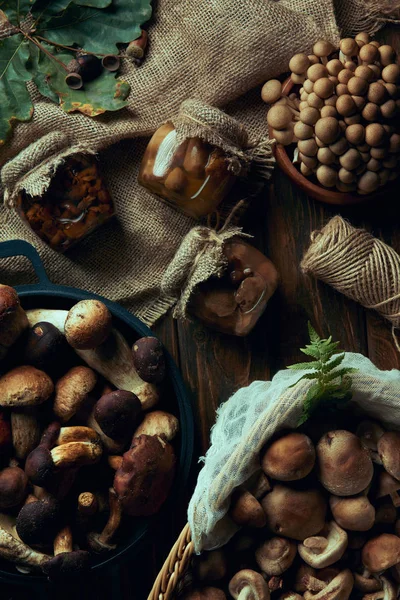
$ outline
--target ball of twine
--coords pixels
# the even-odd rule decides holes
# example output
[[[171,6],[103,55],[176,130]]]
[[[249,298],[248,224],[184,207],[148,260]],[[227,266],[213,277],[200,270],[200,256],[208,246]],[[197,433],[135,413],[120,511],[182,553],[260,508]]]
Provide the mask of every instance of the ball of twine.
[[[397,348],[400,352],[400,346],[395,336],[395,329],[400,327],[400,256],[392,248],[364,230],[354,228],[340,216],[336,216],[320,231],[316,231],[311,234],[311,244],[301,262],[301,268],[304,273],[309,273],[328,284],[351,299],[357,301],[366,308],[375,310],[392,324],[393,333]]]

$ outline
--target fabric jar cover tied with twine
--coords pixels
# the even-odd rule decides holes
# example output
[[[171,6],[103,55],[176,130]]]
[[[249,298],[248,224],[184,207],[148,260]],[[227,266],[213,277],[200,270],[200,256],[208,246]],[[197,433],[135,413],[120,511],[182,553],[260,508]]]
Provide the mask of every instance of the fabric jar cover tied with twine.
[[[335,289],[369,309],[373,309],[392,324],[393,337],[398,351],[400,352],[400,346],[395,330],[400,328],[400,255],[392,248],[363,229],[356,229],[340,216],[334,216],[322,230],[312,232],[311,237],[311,244],[304,256],[301,263],[301,268],[304,273],[308,273],[330,285]]]
[[[68,136],[62,132],[54,132],[48,134],[39,140],[31,144],[5,165],[1,172],[1,179],[4,190],[4,203],[9,208],[14,208],[19,194],[22,190],[32,197],[41,197],[48,188],[58,169],[68,157],[78,154],[95,155],[95,151],[84,144],[71,145]]]

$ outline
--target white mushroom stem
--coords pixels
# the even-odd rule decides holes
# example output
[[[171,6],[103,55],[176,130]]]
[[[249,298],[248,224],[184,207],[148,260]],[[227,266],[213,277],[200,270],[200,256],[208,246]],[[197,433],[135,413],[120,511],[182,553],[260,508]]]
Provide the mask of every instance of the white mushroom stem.
[[[55,537],[53,546],[54,548],[54,554],[55,556],[62,553],[69,552],[73,552],[73,541],[71,528],[67,525],[61,529]]]
[[[77,354],[84,360],[86,364],[102,375],[118,389],[132,392],[136,394],[141,402],[144,410],[150,409],[157,404],[159,395],[155,385],[145,382],[140,378],[134,366],[132,352],[124,337],[117,330],[113,329],[106,341],[96,348],[87,350],[74,349]],[[43,309],[35,309],[27,312],[29,322],[34,324],[40,321],[46,321],[51,323],[64,333],[64,325],[69,311]]]
[[[102,454],[102,448],[101,444],[92,442],[81,442],[70,442],[56,447],[51,451],[51,455],[54,465],[59,468],[66,468],[82,466],[92,464],[98,461]]]
[[[92,441],[98,443],[100,442],[99,436],[95,430],[89,427],[81,426],[72,426],[68,427],[63,427],[60,429],[58,437],[55,443],[55,445],[59,446],[67,443],[74,442],[82,441],[87,442]]]
[[[34,550],[22,542],[18,540],[12,535],[4,529],[0,527],[0,556],[5,559],[17,564],[38,567],[42,567],[47,561],[51,559],[51,556],[42,553]]]

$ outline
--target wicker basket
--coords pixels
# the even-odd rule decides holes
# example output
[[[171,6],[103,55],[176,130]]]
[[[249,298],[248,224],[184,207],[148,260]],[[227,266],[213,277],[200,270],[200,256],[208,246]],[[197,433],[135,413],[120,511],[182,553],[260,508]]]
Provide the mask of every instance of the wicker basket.
[[[172,598],[177,585],[181,577],[185,572],[189,564],[194,551],[189,524],[186,524],[169,554],[161,570],[156,579],[152,589],[147,600],[169,600]]]

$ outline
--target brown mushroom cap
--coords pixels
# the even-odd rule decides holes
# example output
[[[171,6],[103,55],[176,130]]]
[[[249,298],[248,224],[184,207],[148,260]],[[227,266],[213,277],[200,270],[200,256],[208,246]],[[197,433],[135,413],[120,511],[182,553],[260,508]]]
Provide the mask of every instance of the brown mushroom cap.
[[[306,54],[302,53],[297,53],[290,59],[289,66],[290,71],[297,74],[301,75],[305,73],[311,64],[310,60]]]
[[[352,592],[354,581],[353,575],[349,569],[346,569],[338,573],[334,578],[329,577],[327,582],[322,581],[323,585],[321,590],[317,592],[311,591],[306,591],[303,596],[304,600],[348,600]]]
[[[66,374],[57,381],[55,388],[55,398],[53,408],[55,414],[61,421],[66,422],[71,419],[84,403],[88,396],[95,386],[97,381],[97,376],[95,372],[88,367],[79,365],[70,369]]]
[[[273,79],[266,82],[263,86],[261,92],[261,97],[263,101],[269,104],[273,104],[275,102],[281,97],[282,89],[282,85],[280,81],[275,79]]]
[[[153,411],[146,413],[143,420],[134,432],[133,437],[137,437],[143,434],[164,437],[168,442],[175,438],[179,430],[179,421],[175,416],[167,412],[158,410],[160,411]]]
[[[344,497],[330,496],[330,506],[334,519],[339,525],[345,529],[353,531],[367,531],[373,527],[375,520],[375,509],[366,496],[361,496],[352,498]]]
[[[91,349],[100,345],[108,336],[111,330],[112,324],[112,317],[107,307],[101,301],[89,299],[91,300],[82,300],[72,307],[68,313],[65,323],[65,333],[68,343],[73,347],[79,349]]]
[[[245,597],[249,600],[270,600],[270,594],[268,585],[261,574],[249,569],[243,569],[237,573],[229,582],[229,591],[232,597],[237,600],[241,594],[241,597]],[[247,593],[243,594],[242,590],[246,589]]]
[[[157,384],[162,382],[165,376],[166,370],[166,364],[163,346],[157,338],[152,336],[148,336],[139,339],[133,344],[132,351],[134,365],[138,374],[144,381]]]
[[[11,287],[6,285],[0,284],[0,324],[5,319],[15,312],[20,305],[19,298],[17,293],[15,289]]]
[[[16,530],[22,541],[31,546],[52,543],[55,536],[61,527],[63,518],[62,519],[61,506],[56,500],[50,499],[45,501],[36,501],[26,504],[21,509],[17,517],[16,524]]]
[[[142,414],[142,407],[139,398],[132,392],[121,390],[116,390],[102,396],[95,405],[94,412],[94,416],[101,429],[106,435],[112,439],[119,440],[127,439],[133,432]]]
[[[322,437],[318,444],[316,449],[319,466],[319,477],[322,484],[325,488],[333,494],[339,496],[348,496],[357,494],[366,488],[372,480],[373,472],[373,465],[367,448],[364,447],[358,437],[350,432],[343,430],[329,432]]]
[[[362,549],[362,561],[364,566],[372,573],[378,573],[387,569],[399,563],[400,561],[400,538],[395,535],[384,533],[368,541]]]
[[[276,534],[292,538],[298,540],[302,540],[316,534],[321,530],[325,523],[326,503],[322,495],[319,491],[311,489],[305,491],[292,489],[282,485],[277,484],[270,493],[265,496],[261,503],[267,516],[267,527]]]
[[[225,578],[228,572],[228,562],[224,550],[218,549],[212,551],[204,552],[200,555],[194,557],[192,569],[194,578],[201,583],[214,583]]]
[[[0,471],[0,510],[7,509],[18,505],[23,501],[27,494],[28,480],[24,471],[18,467],[8,467]]]
[[[273,537],[258,547],[255,553],[255,557],[258,565],[263,572],[264,573],[269,576],[278,576],[284,573],[292,564],[297,553],[297,548],[296,543],[291,540],[279,537]]]
[[[50,581],[56,581],[65,577],[69,578],[74,577],[78,577],[89,570],[91,562],[91,555],[88,551],[82,550],[76,550],[69,552],[63,552],[55,556],[45,563],[42,567],[43,572],[47,575]]]
[[[172,446],[160,437],[141,435],[133,440],[131,448],[123,456],[122,466],[117,470],[114,480],[114,488],[118,495],[120,502],[125,513],[132,516],[144,516],[153,514],[157,512],[166,499],[172,485],[175,467],[175,456]]]
[[[400,507],[400,481],[391,476],[388,472],[382,471],[379,476],[378,490],[376,496],[378,499],[386,496],[390,496],[394,506],[396,507]]]
[[[53,383],[49,376],[44,372],[39,370],[32,366],[21,366],[13,369],[0,378],[0,405],[5,407],[32,406],[40,404],[46,401],[51,395],[54,389]]]
[[[379,456],[386,471],[396,479],[400,479],[400,432],[387,432],[382,435],[378,441],[377,446]]]
[[[304,478],[311,472],[315,462],[315,450],[312,442],[309,437],[302,433],[292,432],[280,438],[272,443],[261,457],[261,466],[266,475],[271,477],[280,481],[292,481]]]
[[[229,513],[231,518],[237,525],[261,528],[266,525],[266,515],[259,501],[254,496],[254,495],[247,490],[243,489],[237,489],[232,495],[231,505]]]

